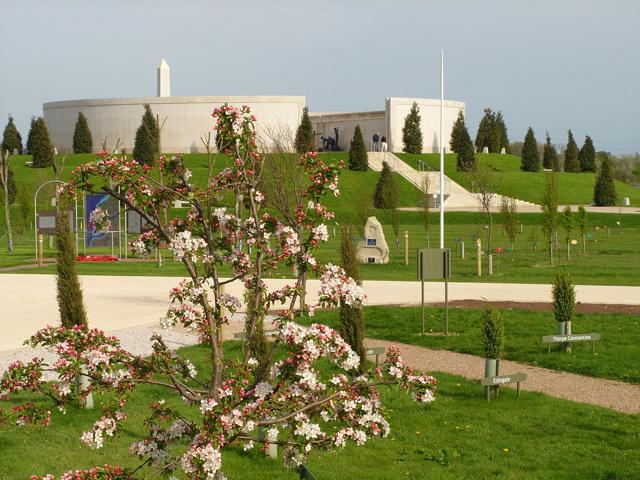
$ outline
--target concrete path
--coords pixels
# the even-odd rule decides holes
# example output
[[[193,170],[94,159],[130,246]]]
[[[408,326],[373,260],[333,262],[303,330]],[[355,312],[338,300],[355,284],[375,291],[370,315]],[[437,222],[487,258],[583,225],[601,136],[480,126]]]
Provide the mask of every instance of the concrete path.
[[[81,280],[91,326],[111,332],[122,329],[156,324],[165,313],[168,305],[168,292],[182,279],[175,277],[95,276],[82,276]],[[56,294],[55,275],[3,274],[0,278],[0,353],[22,347],[22,342],[37,330],[49,324],[53,325],[59,322]],[[551,285],[533,284],[468,283],[449,283],[449,300],[462,300],[471,299],[493,301],[538,302],[549,302]],[[364,286],[369,305],[419,305],[421,299],[420,282],[382,281],[365,281]],[[610,286],[577,286],[577,301],[585,303],[618,304],[633,305],[640,303],[640,287]],[[425,283],[425,302],[440,302],[444,297],[444,283]],[[312,279],[309,283],[309,303],[316,303],[319,281]],[[277,289],[293,281],[286,279],[267,279],[269,289]],[[241,282],[235,282],[227,287],[227,292],[241,298],[243,288]]]
[[[527,375],[527,380],[520,385],[522,390],[538,392],[559,398],[608,408],[625,413],[640,414],[640,386],[612,380],[590,377],[537,367],[512,361],[501,360],[500,365],[500,374],[507,374],[522,372]],[[399,347],[403,358],[410,367],[420,370],[435,372],[439,371],[462,376],[474,380],[480,379],[484,372],[484,359],[477,356],[427,348],[374,339],[366,339],[367,347],[381,346],[387,348],[394,345]],[[478,386],[479,396],[482,388]]]

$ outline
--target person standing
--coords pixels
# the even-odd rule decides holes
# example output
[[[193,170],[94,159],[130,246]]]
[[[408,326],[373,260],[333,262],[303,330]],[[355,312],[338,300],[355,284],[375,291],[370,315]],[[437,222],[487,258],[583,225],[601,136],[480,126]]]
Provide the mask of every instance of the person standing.
[[[373,139],[373,150],[374,152],[378,152],[379,150],[379,142],[380,138],[379,133],[375,133],[373,136],[372,141]]]
[[[388,146],[386,136],[383,135],[380,140],[381,142],[381,151],[386,152],[388,151]]]

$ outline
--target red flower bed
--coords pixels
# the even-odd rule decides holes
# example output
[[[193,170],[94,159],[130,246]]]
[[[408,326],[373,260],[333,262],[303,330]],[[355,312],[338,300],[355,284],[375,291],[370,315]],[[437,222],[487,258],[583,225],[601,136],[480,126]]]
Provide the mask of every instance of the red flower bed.
[[[77,262],[114,262],[120,261],[118,257],[107,255],[89,255],[85,256],[81,255],[77,257]]]

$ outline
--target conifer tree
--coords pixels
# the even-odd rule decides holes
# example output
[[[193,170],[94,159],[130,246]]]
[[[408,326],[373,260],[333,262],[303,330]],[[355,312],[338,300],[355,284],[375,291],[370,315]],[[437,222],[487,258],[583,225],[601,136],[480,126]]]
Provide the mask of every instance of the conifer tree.
[[[489,150],[489,152],[492,152],[492,139],[494,139],[495,132],[496,114],[489,108],[484,109],[484,115],[479,124],[479,125],[475,141],[475,145],[478,153],[481,153],[486,146]]]
[[[15,125],[13,117],[9,116],[8,122],[4,130],[2,144],[2,150],[6,150],[10,152],[10,154],[14,154],[14,150],[17,150],[19,154],[22,154],[23,147],[22,146],[22,138]]]
[[[32,154],[33,148],[33,136],[34,128],[36,124],[36,117],[32,116],[30,124],[30,127],[27,139],[26,146],[27,152],[28,154]]]
[[[404,126],[402,130],[403,145],[403,151],[406,153],[413,153],[415,154],[422,153],[423,145],[423,137],[421,127],[421,117],[419,113],[419,108],[417,102],[414,102],[408,115],[406,116]]]
[[[581,172],[596,172],[596,153],[593,142],[590,136],[587,135],[584,143],[578,154]]]
[[[551,142],[550,136],[547,131],[546,136],[546,142],[544,146],[543,159],[543,169],[549,169],[555,171],[559,171],[558,156],[555,147]]]
[[[540,170],[540,161],[537,142],[533,130],[530,126],[525,137],[522,153],[521,164],[521,170],[528,172],[536,172]]]
[[[308,112],[308,107],[304,106],[301,122],[297,129],[295,139],[295,148],[297,153],[302,154],[315,150],[315,138]]]
[[[450,140],[450,148],[451,152],[457,153],[460,151],[462,142],[463,129],[466,130],[464,118],[464,114],[462,110],[459,110],[457,118],[452,128]],[[468,137],[468,131],[467,134]]]
[[[340,333],[342,337],[360,357],[360,369],[362,369],[366,359],[364,344],[364,329],[363,310],[360,308],[341,304],[340,311]],[[357,254],[357,250],[352,238],[354,231],[350,225],[345,225],[342,230],[341,241],[341,264],[347,275],[354,279],[359,285],[361,282]]]
[[[571,129],[568,132],[568,139],[567,146],[565,151],[564,160],[564,172],[580,173],[580,163],[578,159],[578,149],[577,145],[575,141]]]
[[[456,148],[457,158],[456,167],[457,171],[468,172],[476,170],[476,160],[473,143],[472,142],[464,122],[464,117],[459,116],[459,121],[461,117],[461,123],[457,134],[459,138],[457,139],[458,145]]]
[[[144,104],[145,111],[142,117],[141,124],[136,133],[133,155],[134,160],[142,164],[153,166],[158,158],[159,154],[158,150],[159,140],[159,130],[158,125],[149,104]]]
[[[82,290],[76,268],[76,257],[74,236],[69,223],[66,208],[59,208],[56,217],[56,231],[57,289],[57,299],[61,322],[63,326],[70,328],[74,326],[87,327],[87,319]]]
[[[54,161],[54,149],[50,139],[46,124],[43,118],[40,117],[35,120],[35,123],[30,135],[31,135],[32,147],[30,147],[30,152],[32,155],[32,166],[38,168],[49,167],[53,165]]]
[[[503,147],[506,153],[510,153],[508,134],[506,125],[503,117],[502,112],[498,112],[496,116],[495,127],[494,127],[497,132],[497,135],[499,142],[496,153],[500,152]]]
[[[93,142],[92,135],[86,118],[82,112],[79,112],[73,137],[73,153],[92,153]]]
[[[388,209],[396,207],[398,202],[398,194],[393,177],[389,164],[385,160],[374,194],[374,207],[380,209]]]
[[[349,157],[349,169],[357,171],[368,171],[368,161],[366,149],[361,129],[359,125],[356,125],[354,132],[353,138],[350,144]]]
[[[612,166],[609,154],[603,152],[601,155],[599,172],[596,177],[594,189],[594,204],[597,206],[613,206],[616,204],[617,198],[614,181],[612,173]]]

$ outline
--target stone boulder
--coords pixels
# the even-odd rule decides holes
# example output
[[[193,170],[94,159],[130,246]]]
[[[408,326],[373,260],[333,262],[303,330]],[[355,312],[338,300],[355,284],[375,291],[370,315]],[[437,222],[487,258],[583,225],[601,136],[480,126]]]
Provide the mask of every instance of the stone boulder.
[[[357,256],[360,263],[375,264],[386,264],[389,260],[389,248],[385,238],[382,226],[376,217],[372,216],[367,219],[364,230],[364,240],[358,242],[357,249]]]

